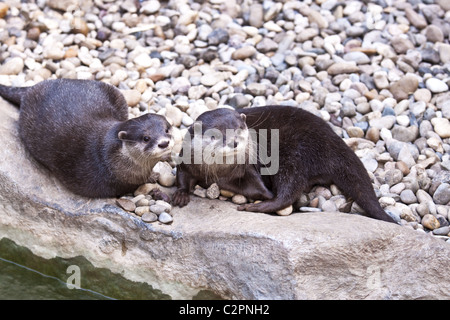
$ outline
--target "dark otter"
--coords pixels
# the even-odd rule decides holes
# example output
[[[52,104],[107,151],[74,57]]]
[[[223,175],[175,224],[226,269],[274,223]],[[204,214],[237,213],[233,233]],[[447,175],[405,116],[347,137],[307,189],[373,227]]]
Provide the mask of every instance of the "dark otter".
[[[245,195],[254,199],[269,199],[274,196],[265,186],[257,167],[249,162],[250,150],[247,146],[256,143],[249,134],[245,120],[246,115],[222,108],[210,112],[206,112],[199,116],[196,121],[189,129],[183,142],[183,147],[177,162],[177,189],[173,196],[172,202],[180,207],[184,206],[190,201],[189,194],[196,184],[206,188],[214,182],[222,189]],[[239,154],[243,157],[240,162],[236,161]],[[226,130],[231,128],[231,133],[227,135]]]
[[[235,176],[230,176],[227,169],[223,175],[218,169],[216,173],[219,178],[219,187],[232,183],[235,189],[242,189],[240,193],[255,200],[260,199],[265,201],[257,203],[250,203],[239,206],[238,210],[269,213],[275,212],[293,204],[305,190],[316,184],[329,184],[334,183],[343,193],[352,198],[370,217],[390,222],[395,222],[379,205],[366,169],[355,154],[325,121],[314,115],[299,108],[284,106],[267,106],[239,110],[245,117],[245,121],[248,127],[255,130],[258,136],[258,143],[261,144],[262,133],[267,133],[267,145],[258,149],[258,160],[256,165],[246,165],[246,169],[250,168],[251,175],[243,174],[237,180]],[[173,200],[175,205],[186,205],[185,195],[196,182],[205,180],[204,171],[199,171],[197,166],[189,165],[178,165],[177,170],[178,189]],[[239,116],[238,112],[227,109],[219,109],[201,114],[204,129],[216,126],[218,122],[229,129],[236,129],[233,122],[229,120]],[[269,172],[261,176],[261,170],[266,169],[267,161],[262,161],[261,153],[269,150],[276,150],[279,160],[275,167],[276,172]],[[267,193],[259,197],[254,197],[255,191],[260,189],[261,180],[274,196],[270,198]],[[276,154],[270,154],[272,160],[276,160]],[[278,144],[278,148],[273,148],[272,141]]]
[[[153,180],[152,169],[157,162],[169,157],[173,141],[171,135],[171,126],[163,116],[148,114],[128,120],[128,106],[121,92],[116,88],[103,82],[83,80],[60,79],[44,81],[30,87],[13,88],[15,87],[0,86],[0,96],[21,107],[18,124],[20,137],[29,153],[39,162],[50,170],[68,189],[77,194],[88,197],[113,197],[134,191],[139,185]]]

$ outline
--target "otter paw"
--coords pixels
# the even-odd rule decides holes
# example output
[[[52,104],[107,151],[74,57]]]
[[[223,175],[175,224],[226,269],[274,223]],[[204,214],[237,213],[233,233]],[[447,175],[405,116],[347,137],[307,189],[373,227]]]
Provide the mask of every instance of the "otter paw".
[[[170,197],[165,193],[158,188],[154,188],[156,189],[151,190],[149,194],[151,195],[153,199],[157,200],[161,200],[170,203]]]
[[[237,209],[239,211],[258,211],[254,209],[255,205],[254,203],[246,203],[248,204],[243,204],[238,206]]]
[[[187,191],[178,189],[179,190],[176,190],[172,197],[172,204],[176,206],[182,207],[186,206],[189,202],[190,200],[188,192]]]

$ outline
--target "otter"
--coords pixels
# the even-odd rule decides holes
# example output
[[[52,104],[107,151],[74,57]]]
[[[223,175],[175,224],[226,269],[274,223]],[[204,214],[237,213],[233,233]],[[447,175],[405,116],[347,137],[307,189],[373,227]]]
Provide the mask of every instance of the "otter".
[[[295,203],[304,191],[315,185],[335,184],[344,194],[351,197],[370,217],[388,222],[397,223],[380,206],[365,167],[356,155],[324,120],[302,109],[289,106],[266,106],[243,109],[237,111],[224,108],[206,112],[197,119],[202,122],[203,130],[210,128],[218,128],[222,133],[225,129],[237,129],[235,119],[245,119],[246,127],[254,130],[257,135],[257,142],[261,144],[262,133],[267,134],[266,145],[259,149],[256,163],[252,165],[247,163],[238,170],[245,171],[237,176],[230,174],[233,170],[229,168],[221,172],[222,164],[212,164],[216,177],[215,181],[204,173],[208,170],[196,165],[180,163],[177,167],[177,178],[178,188],[173,197],[173,205],[184,206],[189,202],[188,195],[194,185],[200,182],[204,184],[218,182],[219,187],[242,194],[254,200],[264,200],[257,203],[249,203],[238,206],[238,210],[267,213],[273,213]],[[261,152],[267,152],[277,150],[278,160],[275,172],[261,174],[263,169],[267,169],[268,161],[261,159]],[[273,148],[272,142],[277,143],[278,148]],[[275,154],[271,154],[272,159],[276,160]],[[258,192],[262,192],[258,197],[254,194]]]
[[[133,191],[141,184],[155,180],[156,176],[151,172],[157,161],[169,159],[173,143],[170,124],[162,115],[148,114],[132,119],[128,119],[128,106],[121,92],[116,88],[104,82],[85,80],[60,79],[43,81],[31,87],[11,87],[0,85],[0,96],[20,107],[18,125],[19,135],[26,149],[36,160],[50,171],[68,189],[78,195],[94,198],[116,197]]]
[[[182,207],[190,203],[189,194],[196,184],[206,188],[214,182],[222,189],[245,195],[253,199],[269,199],[273,197],[272,192],[265,186],[256,166],[249,162],[250,153],[249,145],[256,143],[249,134],[244,114],[236,113],[224,108],[213,110],[200,115],[195,122],[189,129],[184,139],[180,157],[175,159],[178,162],[176,180],[178,188],[173,195],[172,202],[176,205]],[[243,156],[239,164],[234,160],[239,154]],[[232,134],[225,134],[230,128]],[[199,159],[195,158],[200,155]]]

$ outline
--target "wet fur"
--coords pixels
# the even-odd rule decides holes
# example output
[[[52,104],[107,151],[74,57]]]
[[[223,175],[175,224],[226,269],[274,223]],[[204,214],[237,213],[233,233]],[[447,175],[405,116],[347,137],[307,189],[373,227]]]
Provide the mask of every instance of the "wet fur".
[[[77,194],[89,197],[113,197],[134,191],[138,186],[151,180],[152,168],[163,154],[157,144],[164,140],[170,140],[169,124],[163,116],[147,114],[128,121],[128,106],[123,96],[117,88],[102,82],[95,81],[62,79],[44,81],[32,87],[20,88],[0,86],[0,96],[20,106],[19,127],[20,137],[29,153],[39,162],[50,170],[68,189]],[[148,150],[143,150],[142,141],[137,140],[144,134],[150,135],[151,139]],[[134,158],[130,156],[130,150],[138,156]],[[120,140],[119,132],[126,132]]]
[[[325,121],[310,113],[301,109],[287,106],[267,106],[239,110],[245,114],[247,126],[256,130],[267,129],[268,133],[268,143],[267,147],[270,151],[270,129],[279,129],[279,171],[273,175],[260,175],[261,163],[253,169],[251,175],[253,180],[245,181],[249,189],[240,194],[253,193],[252,187],[254,183],[258,184],[261,178],[266,186],[275,196],[266,200],[262,197],[250,197],[254,200],[263,199],[261,203],[251,203],[242,205],[237,209],[249,211],[271,213],[287,207],[299,199],[302,193],[317,184],[335,184],[346,195],[351,197],[370,217],[390,222],[396,222],[380,207],[367,172],[360,160],[355,154]],[[184,166],[177,173],[186,181],[185,175],[191,176],[195,169]],[[215,110],[210,112],[210,117],[214,117]],[[257,177],[253,172],[258,172]]]
[[[225,164],[225,160],[223,164],[194,164],[194,149],[191,152],[191,163],[187,164],[183,162],[177,166],[177,189],[173,196],[172,203],[181,207],[186,205],[190,202],[189,194],[197,184],[205,188],[209,187],[213,183],[217,183],[220,188],[251,197],[261,199],[269,199],[273,197],[272,192],[265,187],[261,177],[257,171],[257,165],[245,163],[245,164]],[[220,130],[223,136],[226,137],[226,129],[246,129],[247,127],[240,114],[231,110],[225,109],[218,109],[211,113],[207,112],[200,115],[196,121],[202,123],[203,134],[206,130],[214,128]],[[193,142],[194,137],[194,125],[189,128],[188,134]],[[246,157],[248,157],[248,147],[246,150]],[[248,143],[254,143],[249,140]]]

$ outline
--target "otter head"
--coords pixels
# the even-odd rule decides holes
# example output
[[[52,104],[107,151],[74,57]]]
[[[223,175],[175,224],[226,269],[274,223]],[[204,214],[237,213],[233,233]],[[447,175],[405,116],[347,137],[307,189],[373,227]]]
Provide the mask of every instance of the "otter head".
[[[171,132],[172,128],[166,119],[162,115],[148,114],[132,119],[128,120],[121,124],[117,137],[122,141],[123,154],[124,153],[136,162],[140,163],[144,166],[153,166],[157,162],[163,160],[169,160],[174,142]]]
[[[246,116],[230,109],[221,108],[215,110],[206,112],[200,115],[190,130],[192,140],[191,141],[194,152],[201,150],[204,164],[236,164],[245,163],[247,148],[249,141],[249,131],[245,122]]]

